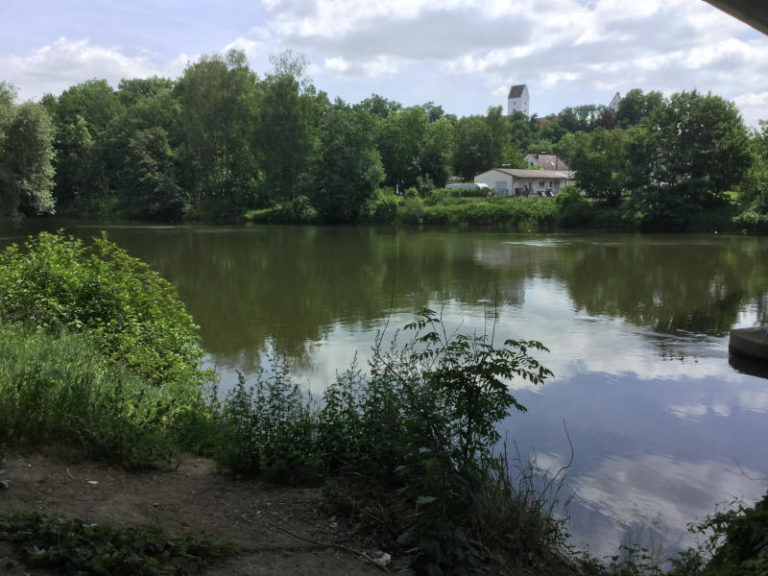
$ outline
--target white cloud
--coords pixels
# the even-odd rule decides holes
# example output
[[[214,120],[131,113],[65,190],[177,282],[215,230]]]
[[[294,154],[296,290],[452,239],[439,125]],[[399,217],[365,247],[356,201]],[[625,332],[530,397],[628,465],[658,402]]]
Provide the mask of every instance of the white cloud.
[[[130,57],[119,49],[94,45],[88,40],[72,40],[62,37],[54,42],[26,55],[0,56],[0,67],[4,72],[4,79],[16,85],[19,89],[21,99],[36,98],[47,92],[58,93],[75,84],[91,78],[104,78],[116,85],[121,78],[144,77],[162,73],[145,53]]]
[[[343,59],[345,58],[338,57],[334,58],[326,58],[324,65],[326,69],[331,71],[343,73],[349,69],[349,64]]]
[[[741,111],[745,121],[748,125],[757,126],[760,119],[768,120],[768,91],[760,93],[747,92],[734,98],[734,102]]]

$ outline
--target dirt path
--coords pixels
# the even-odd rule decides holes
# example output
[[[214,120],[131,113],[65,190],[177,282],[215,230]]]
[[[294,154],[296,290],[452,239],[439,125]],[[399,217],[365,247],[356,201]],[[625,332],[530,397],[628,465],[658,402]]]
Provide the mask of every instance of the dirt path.
[[[156,522],[173,532],[206,533],[235,543],[236,547],[232,556],[210,568],[206,573],[211,576],[292,575],[382,575],[381,570],[334,545],[344,546],[357,550],[371,549],[354,530],[333,518],[322,506],[319,490],[302,488],[294,489],[273,486],[253,481],[238,481],[216,472],[211,461],[197,458],[185,459],[177,470],[142,473],[127,473],[119,469],[90,464],[67,465],[38,455],[18,456],[6,454],[4,477],[12,483],[9,489],[0,491],[0,513],[37,510],[42,513],[64,515],[94,522],[124,526]],[[4,573],[37,576],[49,573],[17,568]],[[0,546],[0,572],[7,560],[9,548]]]

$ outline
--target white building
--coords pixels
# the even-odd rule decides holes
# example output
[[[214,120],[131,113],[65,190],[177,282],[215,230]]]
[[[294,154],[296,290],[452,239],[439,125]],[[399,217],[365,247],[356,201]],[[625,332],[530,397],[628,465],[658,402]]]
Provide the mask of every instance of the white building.
[[[508,109],[507,114],[511,116],[515,112],[522,112],[525,116],[529,116],[529,97],[527,85],[523,84],[524,85],[513,85],[510,90],[508,98]]]
[[[556,196],[562,188],[575,183],[574,174],[570,171],[513,169],[505,168],[495,168],[475,176],[474,180],[475,184],[485,184],[502,196]]]

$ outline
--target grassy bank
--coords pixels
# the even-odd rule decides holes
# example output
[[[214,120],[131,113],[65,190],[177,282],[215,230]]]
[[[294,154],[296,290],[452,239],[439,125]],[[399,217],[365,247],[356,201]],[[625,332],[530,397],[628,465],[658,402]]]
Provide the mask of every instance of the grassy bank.
[[[495,346],[486,335],[447,334],[435,312],[425,310],[399,334],[379,338],[369,367],[341,367],[339,375],[316,402],[302,394],[280,357],[251,380],[244,379],[226,397],[217,397],[211,376],[201,369],[198,331],[172,286],[103,237],[87,247],[71,237],[43,233],[22,247],[11,247],[0,255],[0,417],[0,445],[47,449],[64,456],[102,459],[135,468],[163,465],[185,451],[212,457],[223,471],[286,484],[321,484],[334,508],[364,526],[389,550],[406,557],[416,574],[451,574],[518,573],[562,565],[566,550],[566,526],[554,516],[557,494],[534,491],[531,474],[512,479],[505,455],[498,453],[497,423],[515,410],[525,410],[507,384],[518,379],[540,384],[552,375],[529,352],[546,350],[537,341],[511,340]],[[633,559],[610,568],[581,561],[592,573],[651,574],[653,567]],[[691,559],[679,575],[708,574],[709,564]],[[747,514],[745,509],[722,525],[733,526]],[[735,541],[727,531],[725,543]]]
[[[390,189],[379,190],[367,210],[361,217],[361,222],[395,225],[440,225],[480,227],[526,232],[551,231],[555,229],[666,232],[721,232],[759,234],[768,233],[768,216],[749,210],[743,211],[731,198],[705,208],[687,208],[680,206],[677,211],[654,212],[646,206],[641,206],[630,197],[611,202],[586,198],[574,186],[563,189],[556,198],[533,197],[521,198],[489,197],[486,190],[453,190],[435,189],[420,193],[411,188],[402,196],[398,196]],[[300,197],[292,202],[270,208],[249,211],[244,216],[246,221],[254,223],[284,223],[301,224],[322,223],[317,211],[312,207],[308,198]]]

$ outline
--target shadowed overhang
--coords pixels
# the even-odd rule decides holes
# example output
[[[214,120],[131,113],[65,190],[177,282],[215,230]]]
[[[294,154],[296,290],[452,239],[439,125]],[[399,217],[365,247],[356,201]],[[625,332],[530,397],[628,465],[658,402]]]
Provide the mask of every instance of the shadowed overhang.
[[[768,2],[765,0],[704,0],[712,5],[726,12],[748,24],[768,36]]]

